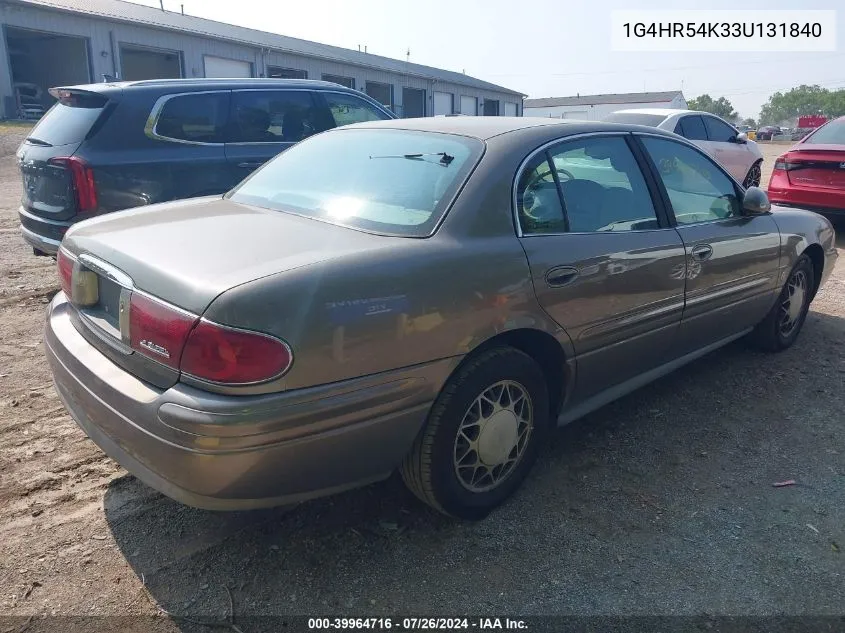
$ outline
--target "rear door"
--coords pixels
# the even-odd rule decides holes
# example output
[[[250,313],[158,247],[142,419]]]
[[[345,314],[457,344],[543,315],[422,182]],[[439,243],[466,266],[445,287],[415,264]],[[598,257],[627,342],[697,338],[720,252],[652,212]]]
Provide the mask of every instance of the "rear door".
[[[22,178],[23,189],[22,204],[24,211],[47,219],[59,221],[72,219],[78,213],[78,204],[74,186],[72,165],[66,160],[74,155],[96,124],[108,115],[108,98],[101,94],[77,90],[62,90],[56,93],[60,99],[42,118],[19,148],[16,155]]]
[[[670,138],[638,135],[651,161],[654,172],[683,242],[687,260],[686,273],[685,305],[678,343],[679,354],[691,352],[741,332],[762,320],[773,303],[777,286],[780,251],[780,234],[772,215],[744,216],[740,210],[740,189],[712,159],[694,148]]]
[[[526,252],[538,300],[549,315],[566,330],[575,345],[577,368],[574,401],[578,401],[666,362],[670,357],[683,309],[685,257],[682,241],[663,214],[657,188],[641,171],[629,135],[599,135],[566,141],[532,156],[520,173],[516,195],[516,207],[522,244]]]
[[[240,182],[253,171],[285,149],[315,133],[329,127],[325,115],[318,112],[318,104],[312,91],[304,90],[235,90],[232,94],[229,122],[229,129],[225,152],[234,183]]]

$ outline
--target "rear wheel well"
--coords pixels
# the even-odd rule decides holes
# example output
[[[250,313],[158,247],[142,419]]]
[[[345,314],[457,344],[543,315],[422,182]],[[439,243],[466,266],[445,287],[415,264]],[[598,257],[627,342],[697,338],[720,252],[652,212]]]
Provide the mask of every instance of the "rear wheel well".
[[[551,335],[543,331],[530,329],[518,329],[499,334],[486,341],[469,354],[468,358],[493,347],[508,346],[519,350],[531,357],[540,367],[546,379],[549,398],[550,414],[550,424],[554,426],[563,401],[566,356],[559,342]]]
[[[824,266],[824,253],[821,246],[817,244],[811,244],[806,248],[804,252],[810,259],[813,266],[814,284],[811,297],[814,297],[820,285]]]

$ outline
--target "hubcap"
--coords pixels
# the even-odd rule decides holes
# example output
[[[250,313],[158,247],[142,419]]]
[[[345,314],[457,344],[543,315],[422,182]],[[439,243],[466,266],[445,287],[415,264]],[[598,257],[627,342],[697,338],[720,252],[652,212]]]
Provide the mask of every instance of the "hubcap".
[[[781,306],[780,331],[782,335],[786,336],[790,335],[797,325],[800,319],[804,305],[808,286],[806,273],[802,270],[798,270],[792,274],[787,284],[785,291],[786,296],[782,299]]]
[[[533,424],[533,407],[527,390],[520,384],[514,381],[500,381],[484,390],[473,402],[464,415],[454,443],[453,462],[458,479],[464,487],[473,492],[481,492],[493,489],[510,475],[524,454]]]

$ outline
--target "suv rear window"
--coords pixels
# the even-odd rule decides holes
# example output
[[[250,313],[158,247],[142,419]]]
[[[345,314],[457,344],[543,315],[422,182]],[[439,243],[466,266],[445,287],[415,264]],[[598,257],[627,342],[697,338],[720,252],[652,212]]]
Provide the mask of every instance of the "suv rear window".
[[[389,129],[339,129],[311,137],[285,151],[256,172],[227,196],[234,202],[311,217],[336,224],[391,235],[422,237],[429,235],[482,153],[484,144],[479,140],[456,135]]]
[[[29,142],[42,145],[46,144],[57,146],[82,142],[102,113],[107,101],[105,97],[91,93],[83,94],[74,93],[64,96],[61,101],[52,106],[33,129],[27,138]]]
[[[197,143],[222,143],[225,139],[225,129],[228,118],[229,92],[215,92],[213,93],[198,93],[176,96],[167,100],[159,113],[154,129],[155,134],[166,138]]]

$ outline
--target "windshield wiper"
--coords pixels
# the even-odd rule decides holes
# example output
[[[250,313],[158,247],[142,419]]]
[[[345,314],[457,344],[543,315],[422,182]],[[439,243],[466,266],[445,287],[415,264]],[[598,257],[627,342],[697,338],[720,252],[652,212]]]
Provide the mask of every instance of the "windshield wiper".
[[[427,156],[441,156],[439,163],[448,166],[455,158],[445,152],[430,152],[428,153],[413,153],[392,155],[372,156],[368,157],[371,159],[382,158],[399,158],[416,160],[420,160]]]
[[[32,144],[47,147],[52,147],[52,144],[44,140],[33,137],[26,137],[26,141]]]

